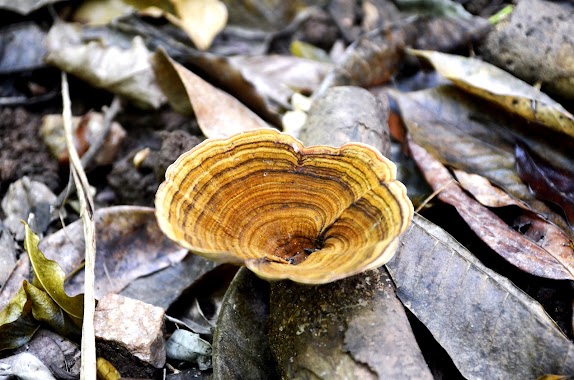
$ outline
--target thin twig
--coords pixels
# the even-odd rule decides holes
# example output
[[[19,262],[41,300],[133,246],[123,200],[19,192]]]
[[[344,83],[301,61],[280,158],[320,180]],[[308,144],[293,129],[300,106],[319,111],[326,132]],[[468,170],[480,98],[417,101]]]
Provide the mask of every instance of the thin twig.
[[[94,323],[95,302],[94,293],[95,273],[94,269],[95,265],[96,246],[95,225],[93,218],[94,207],[93,200],[89,191],[89,184],[80,159],[73,142],[71,104],[66,74],[62,72],[63,119],[66,141],[70,162],[70,169],[74,179],[80,203],[80,215],[83,221],[85,245],[84,313],[83,318],[81,348],[81,365],[80,380],[96,380],[96,357]]]
[[[104,110],[102,125],[102,131],[91,144],[89,148],[81,158],[82,167],[87,169],[105,142],[111,128],[114,119],[121,109],[121,103],[120,98],[116,96],[108,108]],[[68,197],[75,191],[75,186],[71,172],[66,188],[60,193],[54,206],[56,209],[60,209],[63,205]]]
[[[435,197],[447,187],[452,183],[456,181],[452,179],[440,187],[431,194],[419,205],[415,211],[416,212],[418,213],[427,203]]]

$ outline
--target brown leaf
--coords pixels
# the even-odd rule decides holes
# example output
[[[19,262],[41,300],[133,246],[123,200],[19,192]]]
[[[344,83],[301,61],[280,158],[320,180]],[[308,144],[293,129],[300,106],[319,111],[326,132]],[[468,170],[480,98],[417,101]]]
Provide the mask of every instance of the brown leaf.
[[[473,195],[475,199],[485,206],[490,207],[501,207],[513,205],[520,207],[525,207],[522,203],[509,196],[508,194],[501,189],[491,184],[488,179],[480,175],[468,173],[464,171],[455,169],[453,171],[459,183],[462,187]]]
[[[452,86],[441,86],[435,88],[406,94],[393,91],[391,93],[398,103],[402,117],[414,141],[425,149],[444,164],[450,167],[481,175],[504,190],[511,196],[522,202],[533,211],[560,227],[572,239],[574,234],[564,219],[535,197],[526,185],[521,181],[515,168],[514,147],[516,138],[523,139],[529,143],[537,144],[537,151],[547,152],[565,165],[571,161],[566,152],[561,152],[559,148],[551,149],[551,139],[544,145],[541,140],[536,143],[536,136],[522,135],[509,127],[514,123],[519,123],[516,118],[494,109],[486,102],[471,96]],[[562,142],[567,145],[568,141],[562,136]]]
[[[528,213],[524,213],[514,220],[512,227],[529,239],[547,251],[553,253],[564,261],[572,261],[572,252],[574,247],[570,239],[566,236],[562,230],[552,224],[542,220],[534,215]]]
[[[57,23],[51,28],[47,38],[48,54],[45,59],[49,63],[88,82],[93,86],[105,89],[128,99],[138,106],[157,109],[166,101],[153,75],[149,61],[151,54],[145,46],[142,37],[135,36],[129,49],[124,49],[98,41],[84,41],[80,28],[73,24]]]
[[[265,97],[271,102],[275,103],[276,107],[289,108],[289,100],[295,91],[303,93],[312,93],[319,85],[332,65],[330,64],[292,56],[276,55],[266,55],[264,56],[239,56],[229,57],[228,59],[235,69],[240,71],[244,78],[254,84],[257,92]]]
[[[216,88],[166,55],[161,49],[155,53],[153,60],[153,66],[160,85],[172,105],[179,110],[186,109],[189,101],[195,114],[201,130],[206,137],[226,137],[244,131],[266,128],[270,128],[262,119],[230,95]]]
[[[385,83],[392,77],[397,70],[403,54],[403,49],[413,38],[398,26],[393,26],[382,29],[376,29],[363,35],[348,47],[337,65],[328,73],[320,87],[316,92],[316,96],[323,94],[329,87],[351,85],[362,87],[372,86]]]
[[[454,181],[452,176],[445,167],[430,154],[411,140],[409,146],[413,157],[426,179],[435,191],[441,189],[438,195],[439,199],[449,204],[453,205],[469,226],[486,244],[512,264],[527,272],[538,276],[555,279],[574,279],[574,253],[570,247],[568,251],[557,252],[553,250],[547,250],[535,244],[511,228],[492,212],[464,193]]]
[[[269,283],[259,278],[246,268],[241,268],[237,273],[226,292],[216,326],[213,339],[213,380],[223,380],[242,377],[248,379],[279,378],[274,358],[270,349],[268,336],[265,330],[259,327],[267,325],[269,320],[269,298],[270,288]]]
[[[412,54],[427,59],[435,68],[441,74],[463,89],[495,103],[519,115],[532,122],[536,122],[570,136],[574,136],[574,115],[571,114],[558,103],[544,93],[501,69],[479,59],[446,54],[434,51],[414,50],[408,50]]]
[[[469,20],[445,17],[437,17],[435,18],[412,18],[406,21],[371,31],[360,37],[348,47],[338,63],[326,77],[316,94],[321,94],[328,88],[333,86],[352,85],[363,87],[373,86],[385,83],[394,75],[399,68],[403,55],[405,46],[414,45],[428,49],[445,50],[451,50],[457,47],[466,45],[488,28],[488,23],[477,17]]]
[[[464,377],[471,379],[533,379],[548,373],[574,373],[574,345],[560,330],[539,304],[507,279],[484,266],[476,257],[442,229],[417,214],[410,228],[403,237],[395,259],[386,264],[397,287],[397,294],[403,303],[430,331],[439,344],[445,349]]]
[[[570,226],[574,228],[574,173],[569,171],[554,167],[551,163],[528,149],[527,145],[519,143],[516,147],[515,151],[517,170],[519,177],[533,190],[537,197],[554,203],[560,206],[564,212]]]
[[[97,233],[97,243],[95,295],[98,299],[108,293],[117,293],[135,279],[147,275],[181,260],[187,254],[186,250],[173,243],[162,234],[157,225],[153,208],[130,206],[117,206],[97,210],[94,214]],[[46,257],[58,261],[65,272],[69,273],[81,267],[84,255],[84,245],[82,222],[78,221],[67,226],[63,229],[45,238],[40,245]],[[71,294],[77,294],[83,291],[83,270],[68,280],[66,291]]]

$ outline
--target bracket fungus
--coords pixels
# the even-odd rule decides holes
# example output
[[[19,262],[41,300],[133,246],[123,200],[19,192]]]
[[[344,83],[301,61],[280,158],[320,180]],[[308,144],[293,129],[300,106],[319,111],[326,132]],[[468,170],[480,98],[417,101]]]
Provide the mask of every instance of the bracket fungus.
[[[167,169],[166,178],[155,195],[156,215],[160,227],[167,236],[192,252],[213,260],[244,265],[261,277],[270,280],[289,279],[300,283],[321,284],[335,281],[384,264],[393,256],[400,236],[412,220],[413,208],[403,184],[396,179],[396,166],[373,147],[358,143],[349,143],[337,148],[329,146],[305,146],[292,136],[272,130],[257,130],[237,134],[225,139],[209,139],[182,155]]]

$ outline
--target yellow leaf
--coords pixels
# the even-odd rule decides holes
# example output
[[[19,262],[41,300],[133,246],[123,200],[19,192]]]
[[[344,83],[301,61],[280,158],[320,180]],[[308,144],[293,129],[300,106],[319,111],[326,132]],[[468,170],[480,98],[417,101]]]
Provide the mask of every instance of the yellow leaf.
[[[97,376],[98,380],[116,380],[121,379],[121,375],[113,365],[108,361],[101,357],[97,357]]]
[[[0,350],[13,349],[21,346],[29,341],[39,326],[39,323],[33,319],[31,314],[32,304],[27,295],[23,287],[21,288],[0,313]]]
[[[39,237],[31,231],[28,225],[24,223],[26,232],[24,246],[30,257],[35,277],[35,285],[42,290],[43,290],[67,313],[78,320],[83,318],[83,293],[70,298],[65,292],[64,285],[66,275],[59,265],[54,261],[46,259],[42,252],[38,249]]]
[[[181,23],[180,27],[186,32],[199,50],[205,50],[209,48],[217,34],[226,26],[228,14],[225,4],[217,0],[172,0],[173,5],[179,18]]]

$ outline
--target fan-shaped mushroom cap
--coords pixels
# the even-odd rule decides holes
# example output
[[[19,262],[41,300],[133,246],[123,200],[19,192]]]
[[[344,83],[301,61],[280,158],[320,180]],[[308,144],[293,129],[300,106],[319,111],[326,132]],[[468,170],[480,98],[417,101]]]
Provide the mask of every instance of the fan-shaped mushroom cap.
[[[377,267],[387,262],[395,252],[399,235],[403,233],[412,219],[413,209],[403,184],[396,180],[396,166],[371,146],[350,142],[339,148],[324,146],[305,147],[295,137],[272,130],[256,130],[235,135],[225,139],[209,139],[182,155],[167,169],[166,176],[156,195],[156,214],[159,225],[166,235],[193,252],[213,260],[243,264],[261,277],[271,280],[286,279],[309,284],[326,283]]]

